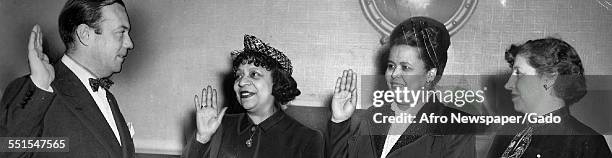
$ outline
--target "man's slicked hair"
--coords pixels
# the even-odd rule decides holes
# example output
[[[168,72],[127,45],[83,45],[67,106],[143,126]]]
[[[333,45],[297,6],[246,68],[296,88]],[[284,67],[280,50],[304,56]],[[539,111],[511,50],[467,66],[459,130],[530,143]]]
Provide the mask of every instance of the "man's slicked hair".
[[[66,49],[70,49],[74,46],[75,38],[75,34],[77,27],[81,24],[85,24],[91,27],[97,29],[94,31],[98,34],[101,34],[99,26],[102,16],[101,9],[105,6],[111,5],[116,3],[121,5],[125,7],[124,1],[120,0],[68,0],[65,4],[60,14],[59,19],[59,30],[60,36],[66,48]]]

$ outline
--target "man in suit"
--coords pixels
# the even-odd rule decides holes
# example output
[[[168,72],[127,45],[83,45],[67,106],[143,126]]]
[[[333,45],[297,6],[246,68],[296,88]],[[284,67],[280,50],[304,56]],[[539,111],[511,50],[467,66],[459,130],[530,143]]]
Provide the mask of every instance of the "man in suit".
[[[130,25],[125,6],[122,0],[68,0],[61,12],[59,19],[59,30],[61,38],[66,47],[64,55],[58,62],[51,64],[48,58],[42,51],[42,33],[38,25],[33,27],[28,46],[28,58],[30,69],[30,74],[15,80],[8,87],[0,103],[0,137],[68,137],[68,152],[0,153],[0,157],[86,157],[90,158],[105,157],[121,157],[125,158],[134,157],[134,148],[130,130],[121,113],[117,103],[109,88],[112,83],[109,79],[112,74],[120,72],[122,64],[127,56],[127,51],[133,48],[133,44],[129,35]]]

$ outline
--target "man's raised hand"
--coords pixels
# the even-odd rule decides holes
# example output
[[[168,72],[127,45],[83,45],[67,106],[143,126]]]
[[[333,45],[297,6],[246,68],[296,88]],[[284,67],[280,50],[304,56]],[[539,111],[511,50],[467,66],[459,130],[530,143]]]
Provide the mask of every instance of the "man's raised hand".
[[[33,83],[38,87],[44,90],[48,91],[52,91],[51,87],[51,83],[54,79],[55,75],[53,66],[50,63],[49,59],[47,55],[43,53],[42,40],[42,33],[41,29],[39,25],[35,25],[32,30],[29,38],[28,47],[28,58],[30,70],[30,77]]]

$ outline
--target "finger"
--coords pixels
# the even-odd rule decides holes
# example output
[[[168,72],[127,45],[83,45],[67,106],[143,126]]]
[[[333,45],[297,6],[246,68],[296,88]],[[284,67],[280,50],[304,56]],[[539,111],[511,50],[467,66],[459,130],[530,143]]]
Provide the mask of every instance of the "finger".
[[[40,50],[41,50],[41,38],[40,27],[39,25],[35,25],[36,28],[34,32],[36,34],[35,37],[34,41],[34,45],[33,49],[36,54],[37,58],[40,60],[42,60],[42,54]]]
[[[29,40],[28,45],[28,49],[30,54],[28,55],[35,55],[32,51],[34,48],[36,37],[36,29],[37,25],[35,25],[32,29]]]
[[[200,104],[199,106],[198,102],[199,104],[198,97],[196,94],[194,97],[194,103],[196,110],[199,110],[200,108]]]
[[[354,90],[353,92],[352,90],[351,101],[353,104],[353,106],[356,106],[358,97],[357,92],[357,90]]]
[[[217,92],[216,89],[213,89],[212,94],[212,98],[211,103],[213,108],[218,112],[217,96]]]
[[[34,47],[36,50],[38,45],[39,39],[38,41],[40,34],[39,35],[40,26],[36,25],[35,28],[34,32],[35,36],[34,43]]]
[[[42,42],[43,36],[42,31],[40,26],[36,27],[38,28],[37,31],[37,45],[34,45],[38,48],[36,49],[41,49],[42,51]],[[41,53],[40,51],[39,53]]]
[[[200,96],[200,106],[206,106],[206,104],[204,104],[204,97],[206,97],[206,95],[204,95],[206,92],[206,88],[202,88],[202,94]]]
[[[206,102],[205,106],[207,107],[211,107],[212,105],[211,106],[212,102],[211,103],[212,95],[212,89],[210,85],[208,85],[206,89],[206,95],[205,104]]]
[[[347,71],[345,70],[344,69],[341,81],[341,91],[345,91],[346,89],[346,85]]]
[[[357,83],[358,85],[357,79],[357,75],[354,71],[352,74],[352,79],[350,91],[355,91],[357,88]]]
[[[209,97],[209,98],[208,102],[211,107],[213,107],[213,99],[214,99],[213,95],[214,95],[213,93],[215,89],[214,89],[211,85],[208,93]],[[215,112],[217,112],[216,110]]]
[[[353,73],[352,69],[349,69],[347,75],[347,90],[350,91],[352,90],[352,87],[351,87],[353,83]]]
[[[334,89],[334,93],[339,93],[340,92],[341,78],[342,77],[338,77],[336,81],[336,83]]]

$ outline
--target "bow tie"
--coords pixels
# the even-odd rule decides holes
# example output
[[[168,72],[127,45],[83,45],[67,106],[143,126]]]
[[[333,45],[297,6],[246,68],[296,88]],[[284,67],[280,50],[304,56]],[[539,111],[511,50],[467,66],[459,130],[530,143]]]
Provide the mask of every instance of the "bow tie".
[[[89,78],[89,82],[91,87],[93,91],[94,92],[98,91],[99,87],[101,87],[108,90],[113,83],[114,82],[107,78],[98,78],[100,79]]]

